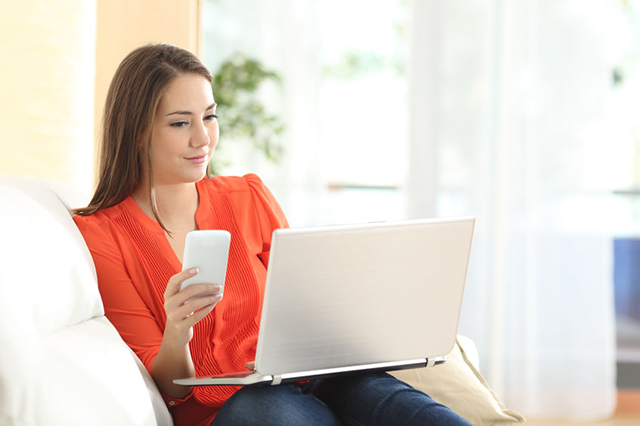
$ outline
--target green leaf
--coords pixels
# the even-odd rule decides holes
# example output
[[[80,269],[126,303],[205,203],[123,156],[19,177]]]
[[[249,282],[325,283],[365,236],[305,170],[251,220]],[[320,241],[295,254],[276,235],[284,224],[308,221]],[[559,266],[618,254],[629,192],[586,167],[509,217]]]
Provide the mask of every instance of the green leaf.
[[[213,77],[212,88],[218,107],[218,112],[221,135],[224,141],[216,150],[216,154],[210,165],[210,173],[219,174],[232,164],[230,159],[224,157],[224,145],[230,143],[249,143],[270,162],[277,162],[281,157],[284,151],[279,136],[285,131],[285,125],[278,116],[268,113],[265,107],[258,98],[257,93],[263,84],[270,82],[280,86],[282,79],[275,71],[265,69],[259,61],[245,56],[239,53],[235,53],[228,59],[222,63]]]

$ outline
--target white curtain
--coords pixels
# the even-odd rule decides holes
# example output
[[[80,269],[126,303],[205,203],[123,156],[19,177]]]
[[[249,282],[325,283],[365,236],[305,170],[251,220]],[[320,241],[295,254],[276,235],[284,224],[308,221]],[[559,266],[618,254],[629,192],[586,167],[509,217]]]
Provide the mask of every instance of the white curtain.
[[[453,2],[444,0],[414,0],[411,5],[410,100],[410,163],[407,186],[410,217],[474,214],[478,219],[459,332],[475,340],[481,355],[481,370],[507,406],[531,417],[564,417],[592,419],[609,416],[615,408],[615,332],[613,307],[612,242],[608,229],[609,170],[615,170],[616,143],[607,127],[617,20],[615,2],[572,0],[507,0]]]
[[[258,59],[264,67],[278,72],[283,78],[282,87],[267,87],[261,92],[263,102],[270,112],[280,115],[288,128],[282,138],[286,156],[276,165],[267,163],[264,158],[233,143],[227,143],[223,127],[221,131],[221,144],[233,159],[233,165],[224,171],[229,174],[258,173],[278,197],[292,225],[305,225],[316,220],[323,184],[317,169],[317,160],[322,149],[319,132],[319,88],[322,69],[320,61],[317,8],[314,1],[284,0],[211,0],[204,3],[203,24],[205,38],[203,59],[208,66],[215,69],[233,53],[239,52],[249,57]]]
[[[410,53],[408,67],[409,151],[404,192],[409,217],[423,217],[473,214],[478,219],[459,332],[473,338],[481,354],[481,370],[507,406],[531,417],[575,417],[593,419],[610,415],[615,405],[615,344],[611,261],[612,243],[607,223],[610,181],[605,171],[615,169],[616,144],[606,125],[611,80],[612,42],[617,24],[613,3],[596,0],[496,0],[478,1],[416,0],[409,2]],[[320,134],[320,120],[331,120],[335,110],[319,108],[323,45],[319,37],[319,3],[313,0],[250,0],[239,2],[216,0],[205,10],[206,59],[213,68],[236,49],[261,60],[266,66],[277,70],[285,77],[282,92],[268,92],[263,99],[287,121],[286,156],[276,167],[266,167],[263,160],[237,154],[240,169],[257,171],[274,190],[294,225],[322,223],[326,188],[318,160],[327,149],[326,139],[334,136]],[[352,19],[354,32],[368,13],[352,13],[347,6],[334,10],[341,20]],[[382,91],[377,126],[397,127],[402,135],[404,123],[388,120]],[[387,150],[400,149],[403,137],[387,141]],[[383,3],[369,2],[366,7],[380,7]],[[337,157],[350,150],[332,150]],[[353,158],[354,169],[364,159]]]

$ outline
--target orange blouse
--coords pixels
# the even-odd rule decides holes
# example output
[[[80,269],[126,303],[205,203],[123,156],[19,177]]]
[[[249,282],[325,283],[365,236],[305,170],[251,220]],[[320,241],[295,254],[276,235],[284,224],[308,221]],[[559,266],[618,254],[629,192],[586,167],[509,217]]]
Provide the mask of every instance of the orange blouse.
[[[254,360],[272,233],[275,229],[289,226],[285,216],[273,195],[257,176],[252,174],[241,177],[216,177],[196,182],[199,198],[199,204],[195,217],[198,229],[222,229],[231,232],[231,240],[224,296],[211,313],[194,327],[194,336],[189,345],[197,376],[201,376],[246,370],[245,363]],[[96,267],[99,288],[107,317],[150,372],[161,343],[166,320],[163,304],[165,287],[171,277],[183,268],[159,224],[144,214],[131,196],[121,203],[88,216],[75,216],[74,220],[82,233],[92,255]],[[181,400],[164,397],[177,425],[209,425],[218,409],[238,388],[227,386],[204,386],[194,388],[190,395]]]

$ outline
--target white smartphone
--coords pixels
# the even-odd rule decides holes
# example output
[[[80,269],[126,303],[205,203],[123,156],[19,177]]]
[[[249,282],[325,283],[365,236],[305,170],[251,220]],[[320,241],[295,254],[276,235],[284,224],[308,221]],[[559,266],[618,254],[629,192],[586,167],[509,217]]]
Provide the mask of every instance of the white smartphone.
[[[223,293],[226,274],[230,242],[230,232],[222,230],[196,230],[188,233],[186,237],[185,249],[183,255],[183,270],[191,269],[195,267],[200,270],[196,276],[189,278],[182,282],[180,289],[181,290],[192,284],[199,284],[204,283],[220,285],[222,287],[221,294]]]

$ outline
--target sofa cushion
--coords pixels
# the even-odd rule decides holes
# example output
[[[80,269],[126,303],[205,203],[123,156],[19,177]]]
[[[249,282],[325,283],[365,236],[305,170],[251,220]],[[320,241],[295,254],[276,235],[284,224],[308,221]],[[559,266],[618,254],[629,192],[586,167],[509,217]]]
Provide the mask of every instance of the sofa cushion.
[[[435,400],[447,406],[475,426],[507,425],[525,422],[524,417],[516,411],[506,408],[484,379],[478,369],[478,360],[475,346],[471,340],[463,336],[459,336],[453,349],[447,356],[446,362],[442,365],[431,368],[424,368],[396,371],[391,374],[431,396]]]
[[[57,193],[69,203],[73,203],[73,190],[63,185],[19,177],[1,177],[0,183],[0,315],[0,424],[129,425],[171,424],[171,418],[147,372],[136,363],[136,358],[104,315],[90,254],[64,203]]]
[[[65,206],[52,191],[29,180],[14,180],[12,186],[0,185],[0,233],[3,239],[0,248],[0,336],[17,338],[38,334],[45,334],[104,314],[89,253]]]

